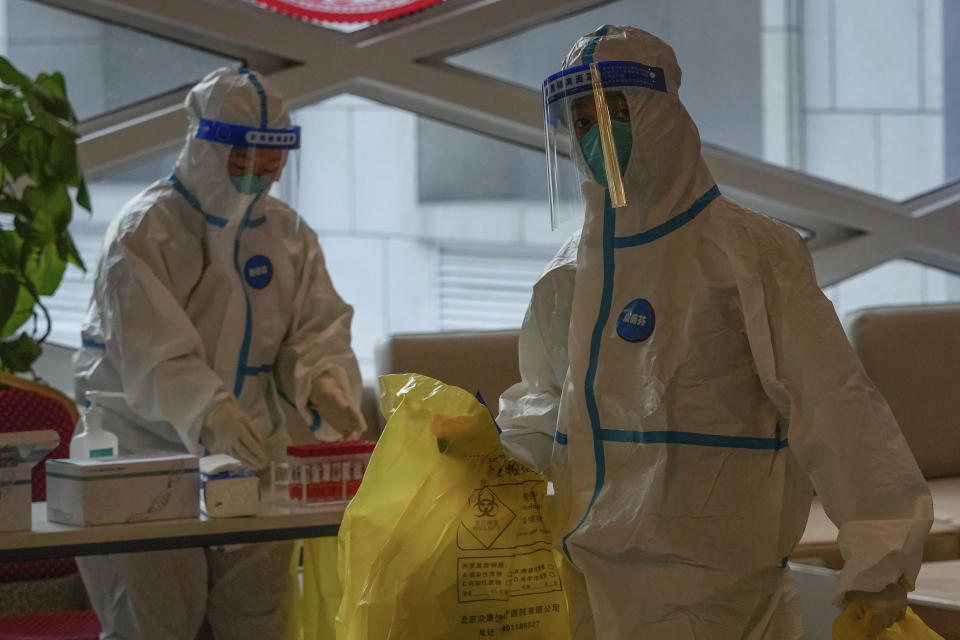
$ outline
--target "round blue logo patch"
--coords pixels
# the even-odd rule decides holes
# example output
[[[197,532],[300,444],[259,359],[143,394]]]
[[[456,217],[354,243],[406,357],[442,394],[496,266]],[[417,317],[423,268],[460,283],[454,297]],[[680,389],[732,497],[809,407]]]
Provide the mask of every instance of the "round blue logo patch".
[[[252,287],[259,289],[266,287],[270,282],[272,278],[272,265],[270,261],[266,256],[261,255],[257,255],[250,258],[246,263],[244,267],[244,276],[248,284]]]
[[[649,338],[655,327],[655,315],[651,304],[645,299],[639,298],[630,302],[619,314],[617,325],[617,333],[622,339],[632,342],[641,342]]]

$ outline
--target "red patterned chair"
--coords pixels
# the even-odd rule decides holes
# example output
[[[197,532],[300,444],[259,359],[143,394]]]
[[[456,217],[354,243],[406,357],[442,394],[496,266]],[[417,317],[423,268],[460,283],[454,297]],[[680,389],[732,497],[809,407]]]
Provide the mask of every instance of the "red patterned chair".
[[[0,562],[0,640],[37,640],[41,639],[80,640],[96,640],[100,631],[99,622],[87,602],[86,595],[73,558],[53,558],[49,559]],[[0,431],[7,432],[54,428],[60,436],[60,444],[32,470],[32,497],[35,502],[46,500],[44,467],[46,459],[67,457],[73,429],[78,416],[75,404],[64,395],[45,385],[28,381],[9,374],[0,373]]]

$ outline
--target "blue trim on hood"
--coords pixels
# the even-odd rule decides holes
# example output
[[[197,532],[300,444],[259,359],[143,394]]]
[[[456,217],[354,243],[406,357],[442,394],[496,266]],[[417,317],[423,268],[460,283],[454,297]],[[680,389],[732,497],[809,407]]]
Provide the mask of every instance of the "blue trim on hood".
[[[603,24],[597,31],[595,36],[589,41],[582,54],[581,58],[582,64],[592,64],[594,60],[595,49],[601,38],[605,36],[609,29],[609,25]]]
[[[185,186],[173,172],[168,179],[171,184],[187,201],[193,208],[205,217],[207,223],[222,228],[226,227],[229,222],[227,218],[212,215],[204,211],[199,201]]]
[[[254,74],[249,69],[243,68],[239,71],[248,76],[258,94],[260,102],[260,128],[268,128],[267,98],[266,93],[262,85]]]
[[[721,195],[718,186],[714,186],[696,200],[691,207],[663,223],[644,232],[628,236],[614,238],[614,247],[618,249],[636,246],[649,243],[661,238],[674,231],[691,221],[700,213],[717,197]]]

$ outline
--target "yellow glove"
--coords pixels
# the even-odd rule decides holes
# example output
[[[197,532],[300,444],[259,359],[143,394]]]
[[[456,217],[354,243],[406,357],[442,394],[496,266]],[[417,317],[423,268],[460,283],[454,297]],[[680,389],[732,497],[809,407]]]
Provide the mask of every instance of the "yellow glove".
[[[326,422],[347,440],[354,439],[367,428],[363,417],[358,408],[352,404],[347,394],[333,376],[328,374],[322,374],[313,382],[309,399],[311,403],[321,417]]]
[[[888,627],[904,618],[907,606],[907,591],[899,582],[887,585],[880,593],[860,591],[848,591],[844,597],[847,603],[860,605],[868,611],[866,632],[868,637],[872,638]]]
[[[864,640],[869,637],[866,631],[873,613],[859,604],[849,604],[846,608],[835,620],[832,626],[832,635],[835,640]],[[877,640],[945,640],[942,636],[931,629],[908,607],[902,620],[881,631],[878,636],[874,636]]]
[[[237,459],[250,470],[259,471],[267,466],[268,460],[262,438],[248,415],[237,406],[233,399],[227,399],[216,405],[205,417],[200,436],[200,442],[212,453],[224,453]]]

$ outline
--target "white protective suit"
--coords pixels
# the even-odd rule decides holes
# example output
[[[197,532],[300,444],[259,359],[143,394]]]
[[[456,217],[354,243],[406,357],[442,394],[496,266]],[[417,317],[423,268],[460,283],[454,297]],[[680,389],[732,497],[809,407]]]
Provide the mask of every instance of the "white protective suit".
[[[104,401],[103,427],[118,436],[121,453],[169,450],[203,454],[200,429],[210,409],[233,394],[239,407],[251,417],[274,460],[284,456],[287,442],[281,401],[291,402],[308,421],[311,383],[321,374],[333,375],[358,404],[361,390],[359,368],[350,346],[351,307],[338,297],[325,268],[315,233],[280,201],[263,193],[248,195],[236,190],[226,173],[230,146],[196,138],[201,117],[252,127],[283,129],[289,126],[289,114],[276,90],[253,71],[223,69],[211,73],[189,92],[185,105],[190,124],[186,142],[170,177],[153,184],[129,202],[109,227],[97,269],[93,298],[82,331],[83,346],[76,360],[76,385],[81,400],[87,390],[122,391],[127,402]],[[190,579],[197,566],[205,562],[203,549],[77,559],[108,638],[191,638],[202,620],[208,580]],[[285,591],[261,586],[274,585],[287,571],[291,542],[262,546],[281,547],[287,553],[243,549],[210,561],[211,582],[215,565],[230,567],[218,573],[223,582],[240,581],[237,586],[211,583],[211,604],[215,593],[247,592],[259,598],[257,606],[221,600],[218,610],[232,616],[249,634],[242,637],[280,638]],[[180,593],[154,588],[151,575],[181,573]],[[171,613],[179,600],[199,605],[200,621],[185,611],[181,623]]]
[[[840,531],[839,542],[845,561],[836,596],[838,605],[847,590],[878,591],[901,578],[912,589],[933,511],[929,491],[888,407],[855,358],[832,307],[819,288],[803,241],[791,228],[741,207],[720,195],[700,153],[699,133],[677,96],[681,73],[671,48],[657,38],[631,27],[605,27],[578,41],[564,62],[564,69],[598,60],[629,60],[664,69],[668,91],[627,91],[633,145],[624,173],[627,207],[614,210],[599,183],[583,184],[587,207],[582,230],[570,238],[536,284],[520,337],[521,382],[503,393],[498,420],[507,451],[547,473],[556,488],[558,544],[584,576],[599,639],[801,639],[798,597],[786,561],[803,532],[814,488]]]

